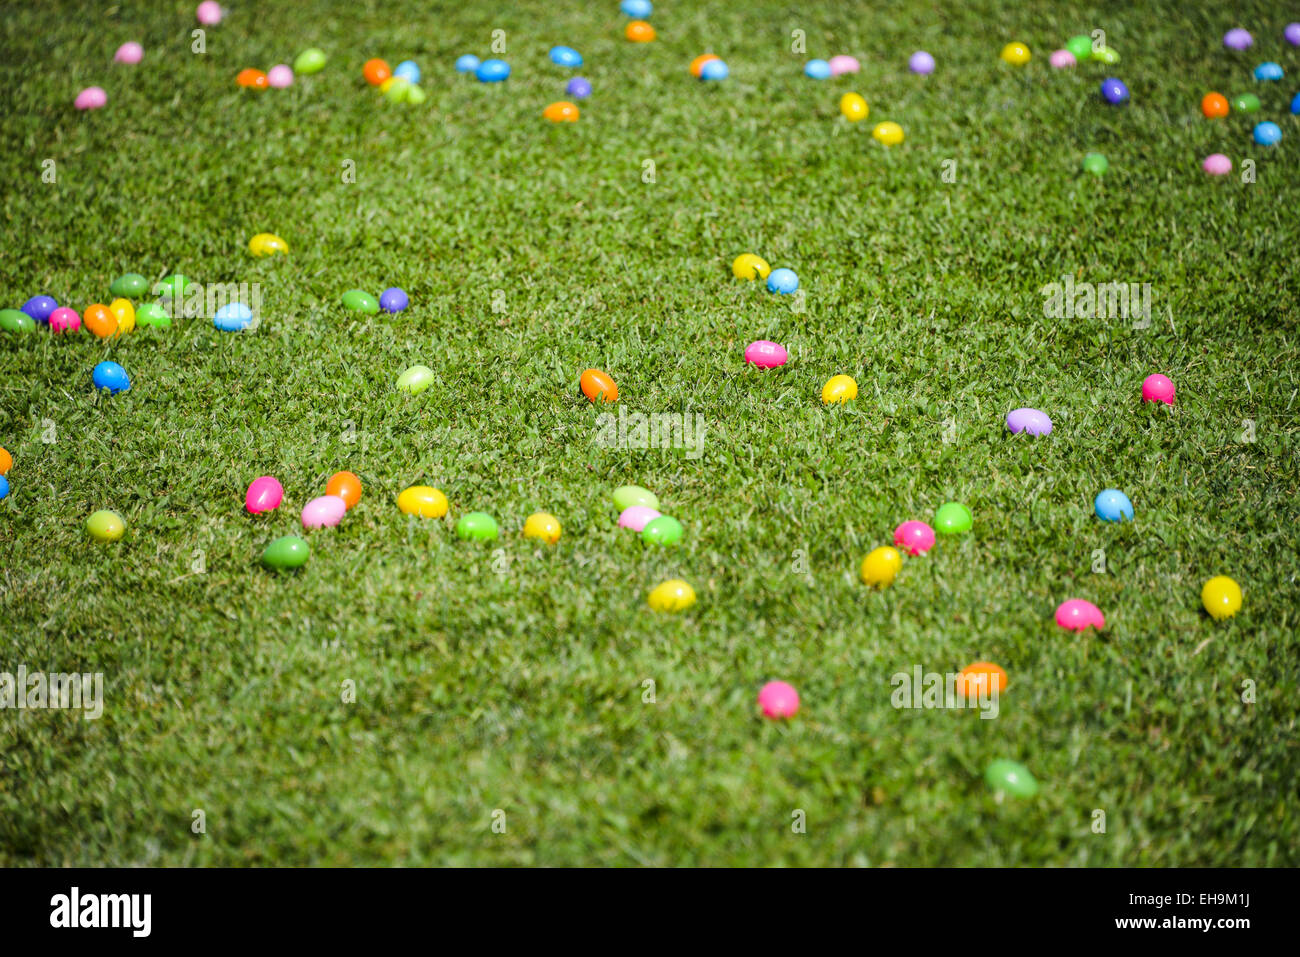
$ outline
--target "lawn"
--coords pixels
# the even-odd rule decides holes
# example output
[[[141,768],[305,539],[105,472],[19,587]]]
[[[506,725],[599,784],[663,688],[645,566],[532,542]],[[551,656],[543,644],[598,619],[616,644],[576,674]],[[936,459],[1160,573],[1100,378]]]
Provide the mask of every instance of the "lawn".
[[[191,0],[98,6],[52,0],[0,13],[2,307],[45,293],[81,312],[124,272],[260,285],[264,303],[256,329],[226,334],[201,317],[101,340],[86,332],[0,334],[0,444],[14,456],[0,513],[0,670],[103,673],[103,715],[0,709],[0,865],[1293,865],[1300,863],[1297,794],[1300,434],[1297,122],[1288,109],[1300,69],[1279,4],[946,2],[655,3],[656,42],[628,43],[618,3],[238,3],[195,54]],[[611,447],[577,380],[589,366],[608,371],[621,392],[613,411],[701,415],[701,450]],[[953,671],[983,659],[1008,671],[999,714],[894,708],[892,674]],[[864,555],[951,499],[971,507],[975,528],[905,562],[892,587],[871,590],[857,576]],[[1076,283],[1150,283],[1151,320],[1047,316],[1043,288],[1068,276]],[[649,487],[686,529],[681,545],[655,549],[616,524],[611,492],[625,483]],[[360,475],[365,494],[338,527],[303,532],[298,512],[340,468]],[[571,74],[546,56],[555,43],[581,50],[594,91],[574,124],[542,119]],[[389,104],[361,78],[370,57],[419,62],[425,104]],[[238,88],[238,71],[290,61],[308,45],[329,54],[324,71],[263,93]],[[732,259],[748,251],[799,274],[802,295],[781,296],[731,276]],[[1052,70],[1048,53],[1097,28],[1122,60]],[[1041,785],[1028,800],[991,791],[983,770],[999,758],[1022,762]],[[1242,585],[1242,611],[1222,622],[1201,610],[1201,583],[1222,573]],[[461,53],[487,58],[500,29],[511,78],[488,85],[453,70]],[[292,574],[262,566],[265,544],[293,532],[311,542],[311,560]],[[410,519],[395,498],[417,483],[442,488],[451,504],[445,519]],[[791,682],[803,700],[795,718],[764,720],[754,700],[768,680]],[[344,291],[407,290],[407,311],[369,316],[343,309]],[[1207,121],[1198,105],[1206,91],[1258,94],[1261,112]],[[1072,633],[1053,623],[1057,605],[1077,596],[1103,609],[1106,629]],[[672,577],[692,583],[699,601],[678,615],[651,611],[646,594]],[[250,516],[243,490],[264,473],[284,483],[281,509]],[[86,516],[107,507],[126,519],[126,537],[106,546],[87,537]],[[1050,436],[1008,435],[1005,414],[1026,405],[1052,416]],[[1134,522],[1099,522],[1092,497],[1109,486],[1129,494]],[[499,542],[459,541],[454,523],[470,510],[497,517]],[[802,64],[845,52],[861,59],[861,73],[814,81]],[[90,370],[108,358],[128,369],[131,391],[95,394]],[[785,344],[789,364],[762,372],[741,357],[757,338]],[[541,509],[564,523],[555,547],[520,536],[525,517]],[[1173,408],[1140,401],[1142,379],[1159,371],[1178,386]],[[724,57],[730,77],[702,84],[686,67],[706,50]],[[856,378],[857,400],[824,407],[821,386],[835,373]],[[434,370],[433,387],[412,397],[393,385],[415,363]],[[286,239],[290,255],[253,258],[248,238],[267,231]],[[1132,90],[1127,106],[1103,103],[1097,86],[1114,74]],[[870,118],[850,124],[837,106],[849,90],[867,98]],[[78,113],[72,99],[91,84],[107,90],[106,108]],[[1250,130],[1262,118],[1280,124],[1282,143],[1256,147]],[[1235,25],[1252,30],[1255,48],[1234,54],[1220,40]],[[871,137],[879,121],[899,122],[907,139],[888,148]],[[908,72],[908,54],[924,48],[939,64],[930,77]],[[1232,175],[1207,177],[1200,161],[1218,151],[1233,159]],[[1256,83],[1251,70],[1270,59],[1287,70],[1282,83]],[[145,45],[138,67],[111,63],[125,40]],[[1024,68],[997,57],[1012,39],[1034,51]],[[1104,177],[1080,170],[1089,151],[1109,158]]]

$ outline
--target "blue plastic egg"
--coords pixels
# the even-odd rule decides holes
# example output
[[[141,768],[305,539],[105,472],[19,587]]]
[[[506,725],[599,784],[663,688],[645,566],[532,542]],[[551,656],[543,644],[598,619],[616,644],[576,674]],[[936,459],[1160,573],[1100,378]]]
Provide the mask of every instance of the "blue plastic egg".
[[[465,73],[472,73],[476,72],[480,65],[480,59],[476,56],[470,54],[466,54],[461,56],[456,60],[455,67],[458,72]]]
[[[9,495],[10,487],[7,478],[0,476],[0,501]]]
[[[1300,114],[1300,92],[1298,92],[1290,103],[1290,112],[1293,114]]]
[[[409,304],[409,298],[405,291],[398,287],[390,287],[381,293],[378,300],[380,309],[386,312],[393,313],[405,310]]]
[[[1254,76],[1257,81],[1279,81],[1283,79],[1284,75],[1283,68],[1278,64],[1274,62],[1265,62],[1257,66],[1254,71]]]
[[[555,46],[548,52],[552,62],[562,67],[571,68],[581,67],[583,63],[583,58],[577,51],[570,47],[564,46]]]
[[[96,390],[105,389],[114,394],[130,390],[130,380],[125,370],[120,364],[110,361],[104,361],[95,366],[92,375],[92,380]]]
[[[475,75],[480,82],[488,83],[505,81],[512,70],[507,62],[499,59],[490,59],[482,62],[475,71]]]
[[[1116,105],[1121,104],[1129,100],[1129,90],[1123,82],[1115,78],[1107,78],[1101,82],[1101,94],[1106,101]]]
[[[582,77],[573,77],[568,82],[565,88],[566,94],[576,99],[584,99],[590,96],[592,92],[592,85],[588,80]]]
[[[49,296],[40,295],[31,298],[21,306],[21,311],[37,321],[42,322],[48,322],[50,316],[58,307],[56,300]]]
[[[729,69],[724,61],[718,59],[714,59],[703,64],[700,69],[700,79],[705,81],[716,80],[724,80],[729,74]]]
[[[398,64],[393,70],[392,76],[403,78],[413,84],[419,84],[421,77],[421,72],[417,64],[411,60],[407,60]]]
[[[831,68],[828,61],[821,59],[814,59],[807,62],[804,68],[804,72],[808,77],[816,79],[828,79],[831,75]]]
[[[1094,509],[1097,517],[1104,521],[1113,522],[1132,520],[1134,515],[1134,510],[1130,500],[1125,493],[1115,489],[1105,489],[1096,496],[1094,503]]]
[[[639,19],[643,20],[649,17],[654,9],[650,0],[621,0],[620,7],[621,12],[626,16],[633,19]]]
[[[1254,141],[1258,144],[1264,146],[1272,146],[1278,143],[1282,137],[1282,131],[1276,123],[1266,121],[1258,124],[1254,127],[1253,134]]]
[[[791,270],[787,268],[779,268],[771,271],[767,279],[767,287],[770,292],[785,294],[793,294],[799,287],[799,281],[797,275]]]
[[[222,331],[234,332],[241,331],[249,326],[253,319],[252,312],[246,304],[234,302],[225,305],[218,309],[214,317],[213,323],[216,328]]]

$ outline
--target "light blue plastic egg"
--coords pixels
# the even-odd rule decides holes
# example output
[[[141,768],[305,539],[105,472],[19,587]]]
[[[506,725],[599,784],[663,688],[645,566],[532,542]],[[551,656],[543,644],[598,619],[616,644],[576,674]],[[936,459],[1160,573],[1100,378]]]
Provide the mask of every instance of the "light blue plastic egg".
[[[1257,81],[1279,81],[1283,79],[1284,75],[1283,68],[1278,64],[1274,62],[1266,62],[1258,65],[1254,71],[1254,76]]]
[[[1134,515],[1134,510],[1130,500],[1123,492],[1115,489],[1105,489],[1096,496],[1094,503],[1094,509],[1097,517],[1104,521],[1113,522],[1132,520]]]
[[[1253,139],[1258,145],[1269,146],[1275,145],[1282,139],[1282,131],[1276,123],[1266,121],[1256,125],[1253,131]]]
[[[96,390],[105,389],[114,394],[130,390],[130,380],[125,370],[120,364],[110,361],[104,361],[95,366],[92,373],[92,380]]]
[[[583,63],[583,58],[577,51],[570,47],[564,46],[555,46],[548,52],[552,62],[562,67],[571,68],[581,67]]]
[[[480,63],[475,73],[478,80],[485,83],[500,82],[505,80],[509,76],[511,69],[508,63],[499,59],[490,59]]]
[[[421,77],[421,72],[417,64],[411,60],[406,60],[398,64],[394,69],[392,75],[395,77],[403,78],[413,84],[419,84]]]
[[[218,309],[214,317],[213,323],[216,328],[222,331],[234,332],[243,330],[251,324],[253,316],[251,311],[247,305],[237,302],[233,302],[225,305]]]
[[[456,60],[455,67],[458,72],[465,73],[474,73],[480,65],[480,59],[476,56],[470,54],[466,54],[461,56]]]
[[[719,59],[708,61],[701,66],[700,71],[700,79],[706,81],[716,81],[725,79],[729,74],[729,69],[725,62]]]
[[[794,271],[787,268],[779,268],[771,271],[767,279],[767,287],[770,292],[784,294],[793,294],[799,287],[799,280]]]
[[[649,17],[654,9],[651,0],[621,0],[620,7],[621,12],[626,16],[633,19],[645,19]]]
[[[828,79],[831,75],[831,68],[828,61],[821,59],[814,59],[805,63],[804,72],[808,77],[815,79]]]

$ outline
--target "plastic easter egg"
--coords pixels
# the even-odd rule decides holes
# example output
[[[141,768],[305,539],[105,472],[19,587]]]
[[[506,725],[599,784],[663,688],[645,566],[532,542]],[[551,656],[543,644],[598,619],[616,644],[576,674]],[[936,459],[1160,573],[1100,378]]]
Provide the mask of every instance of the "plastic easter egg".
[[[1170,405],[1174,404],[1176,390],[1174,385],[1168,377],[1157,373],[1146,377],[1142,384],[1141,393],[1143,401],[1155,403],[1160,402]]]
[[[1239,51],[1250,48],[1253,44],[1253,38],[1249,32],[1241,28],[1234,28],[1225,33],[1223,39],[1223,43],[1226,48]]]
[[[95,303],[86,307],[83,314],[83,318],[86,328],[99,338],[105,338],[117,334],[117,321],[106,305]]]
[[[1217,153],[1206,157],[1202,164],[1202,168],[1207,174],[1215,176],[1221,176],[1226,175],[1232,171],[1232,163],[1229,157],[1223,154]]]
[[[34,331],[36,327],[36,321],[30,316],[20,310],[10,309],[0,310],[0,330],[13,333],[25,333]]]
[[[1231,102],[1232,109],[1242,112],[1257,112],[1261,107],[1260,100],[1256,95],[1249,93],[1235,95]]]
[[[406,92],[406,102],[411,105],[418,105],[423,103],[427,100],[427,95],[419,86],[411,85]]]
[[[549,56],[552,62],[559,66],[566,68],[577,68],[583,66],[583,58],[575,49],[565,46],[555,46],[550,49]]]
[[[1092,626],[1101,631],[1105,626],[1105,620],[1101,611],[1092,603],[1082,599],[1071,599],[1062,603],[1056,610],[1055,618],[1057,625],[1063,629],[1081,632]]]
[[[758,278],[767,279],[771,271],[769,264],[761,258],[751,253],[746,253],[737,257],[732,264],[733,275],[740,279],[753,280]]]
[[[297,535],[287,535],[270,542],[263,552],[262,561],[266,566],[278,570],[296,569],[305,564],[310,556],[310,545]]]
[[[711,61],[720,59],[716,54],[710,53],[706,53],[700,55],[693,59],[689,67],[690,73],[697,78],[701,77],[702,71],[704,64]]]
[[[397,390],[413,394],[418,394],[424,391],[432,385],[434,380],[434,372],[429,367],[422,365],[415,365],[405,370],[399,377],[396,384]]]
[[[1300,22],[1292,22],[1285,27],[1284,32],[1284,39],[1293,46],[1300,46]]]
[[[860,570],[861,579],[865,584],[880,588],[886,587],[893,582],[902,566],[901,554],[893,547],[883,546],[875,549],[864,558]]]
[[[916,556],[924,554],[934,546],[936,539],[936,534],[934,529],[926,523],[916,520],[909,520],[901,524],[895,529],[894,538],[894,546],[911,555]]]
[[[444,494],[438,489],[428,486],[413,486],[400,493],[396,503],[403,513],[424,518],[441,518],[448,510],[448,502]]]
[[[625,16],[638,19],[643,19],[647,18],[651,15],[653,8],[651,0],[621,0],[620,5],[620,10]]]
[[[1007,675],[1004,669],[992,662],[977,662],[963,668],[959,674],[956,688],[957,696],[964,698],[982,698],[1000,695],[1007,685]]]
[[[480,82],[489,83],[501,82],[507,79],[510,74],[511,69],[508,63],[499,59],[489,59],[481,63],[475,70],[475,76]]]
[[[856,58],[850,55],[839,54],[831,57],[827,62],[832,76],[837,76],[847,74],[857,74],[860,70],[860,63]]]
[[[1098,518],[1107,522],[1121,522],[1134,519],[1134,511],[1131,501],[1123,492],[1116,489],[1104,489],[1094,499],[1094,511]]]
[[[129,378],[125,370],[120,364],[110,361],[103,361],[95,366],[92,373],[92,382],[96,390],[106,389],[112,394],[128,391],[131,386]]]
[[[1094,61],[1100,62],[1107,65],[1113,65],[1119,62],[1120,58],[1118,53],[1109,47],[1101,46],[1092,50],[1090,58]]]
[[[1266,82],[1281,81],[1284,76],[1284,70],[1280,65],[1274,62],[1266,62],[1258,65],[1254,71],[1254,77],[1257,81]]]
[[[633,485],[627,485],[616,488],[611,497],[616,507],[621,511],[625,510],[633,506],[644,506],[654,510],[660,509],[660,502],[655,494],[642,487]]]
[[[327,496],[337,496],[343,500],[348,510],[358,504],[362,496],[362,484],[360,478],[350,471],[340,471],[333,474],[327,482],[325,490]]]
[[[104,509],[95,511],[86,519],[86,529],[89,535],[97,542],[103,543],[116,542],[122,538],[126,529],[125,522],[119,514],[111,510]]]
[[[597,369],[587,369],[580,375],[580,387],[583,394],[593,403],[600,401],[611,403],[616,401],[619,396],[618,387],[609,375]]]
[[[585,77],[573,77],[567,83],[565,89],[566,94],[576,99],[584,99],[590,96],[592,92],[592,85]]]
[[[409,84],[418,84],[421,79],[421,72],[419,67],[413,60],[407,60],[399,63],[393,70],[393,76],[399,78],[405,79]]]
[[[1281,128],[1274,122],[1262,122],[1255,126],[1253,132],[1253,138],[1256,143],[1263,146],[1272,146],[1277,144],[1282,137]]]
[[[49,318],[50,330],[55,333],[71,332],[79,330],[81,326],[81,319],[75,310],[67,307],[62,307],[52,312]]]
[[[679,521],[669,516],[662,515],[646,523],[641,532],[642,541],[647,544],[666,546],[677,544],[682,538],[684,531],[683,527]]]
[[[471,54],[466,54],[459,56],[455,63],[455,68],[457,72],[466,73],[475,73],[481,64],[480,58]]]
[[[1206,118],[1219,118],[1226,117],[1230,110],[1229,103],[1226,97],[1216,92],[1210,92],[1203,97],[1201,103],[1201,111]]]
[[[271,511],[279,507],[283,499],[284,491],[282,484],[275,478],[271,476],[260,476],[252,481],[247,488],[245,498],[245,506],[247,511],[253,514],[259,514]]]
[[[327,60],[326,54],[318,48],[306,48],[293,60],[292,69],[294,73],[302,75],[310,75],[321,71],[326,64]]]
[[[647,603],[654,610],[664,612],[678,612],[684,610],[694,604],[696,600],[696,594],[693,588],[686,582],[680,579],[674,579],[662,583],[654,588],[647,597]]]
[[[363,65],[363,77],[369,85],[378,86],[392,76],[392,71],[388,64],[382,58],[372,58]]]
[[[661,513],[654,508],[644,505],[633,505],[626,508],[620,513],[617,523],[619,527],[630,529],[639,533],[643,531],[648,523],[660,517]]]
[[[933,73],[936,64],[933,56],[927,52],[923,51],[917,51],[910,56],[909,61],[909,70],[914,73],[922,75],[927,75]]]
[[[1086,35],[1075,35],[1069,39],[1065,45],[1065,49],[1073,55],[1078,60],[1084,60],[1090,57],[1092,49],[1092,40],[1090,36]]]
[[[115,279],[110,286],[110,292],[116,297],[138,298],[146,294],[149,288],[148,280],[144,276],[134,273],[127,273]]]
[[[562,533],[562,526],[558,519],[549,513],[539,512],[531,515],[526,519],[523,530],[523,537],[537,539],[552,545],[557,543]]]
[[[1108,159],[1102,154],[1093,152],[1084,155],[1081,165],[1083,170],[1096,176],[1103,176],[1108,170],[1109,166]]]
[[[98,87],[89,87],[82,90],[75,98],[74,105],[77,110],[99,109],[107,104],[107,96],[104,90]]]
[[[1031,60],[1031,53],[1027,45],[1017,42],[1012,42],[1005,45],[1000,54],[1001,59],[1011,65],[1023,66]]]
[[[794,687],[785,682],[773,681],[764,685],[758,694],[757,703],[763,716],[771,719],[792,718],[799,710],[800,702],[799,695]]]
[[[216,0],[204,0],[196,7],[196,18],[201,25],[218,25],[224,17],[225,11]]]
[[[874,139],[886,146],[896,145],[904,141],[905,136],[902,128],[898,123],[887,121],[876,125],[872,133]]]
[[[1006,420],[1006,428],[1014,434],[1025,433],[1033,436],[1050,434],[1053,427],[1050,418],[1044,413],[1038,410],[1030,408],[1020,408],[1008,413]]]
[[[701,69],[700,78],[703,81],[720,81],[726,79],[729,74],[729,68],[725,62],[720,59],[714,59],[705,63]]]
[[[578,122],[580,111],[576,105],[567,101],[558,101],[548,105],[543,112],[544,117],[553,123],[566,122]]]
[[[7,475],[13,465],[13,460],[11,454],[4,448],[0,446],[0,476]]]
[[[142,46],[138,42],[130,41],[121,45],[114,54],[114,62],[130,65],[138,64],[142,60],[144,52]]]
[[[804,74],[809,77],[815,79],[828,79],[832,74],[830,65],[827,60],[819,59],[814,59],[807,62],[804,67]]]
[[[1235,615],[1242,605],[1242,592],[1236,582],[1227,576],[1217,576],[1205,582],[1201,594],[1202,606],[1215,620],[1222,620]]]
[[[841,374],[832,377],[824,385],[821,393],[821,397],[824,404],[828,405],[837,403],[842,404],[857,398],[858,390],[856,382],[849,376]]]
[[[0,500],[2,500],[8,496],[10,492],[10,485],[6,477],[0,475]]]
[[[409,298],[403,289],[396,287],[390,287],[381,293],[378,300],[379,307],[383,312],[394,313],[403,311],[409,306]]]
[[[344,307],[350,310],[367,314],[376,314],[379,310],[379,303],[374,296],[360,289],[353,289],[344,293],[341,300]]]
[[[114,317],[117,323],[117,328],[120,333],[129,333],[135,329],[135,310],[130,300],[123,298],[113,300],[108,307],[110,312]]]
[[[245,304],[238,302],[232,302],[222,306],[217,311],[213,320],[214,327],[221,331],[232,332],[238,332],[246,330],[252,325],[253,317],[251,309]]]
[[[771,271],[767,278],[767,289],[771,292],[781,294],[792,294],[799,289],[799,280],[794,271],[787,268],[779,268]]]
[[[269,86],[273,88],[287,88],[291,86],[294,80],[294,73],[290,66],[286,64],[277,64],[267,71],[267,77]]]
[[[327,494],[311,500],[304,507],[301,514],[301,521],[304,529],[311,529],[337,526],[343,517],[347,509],[347,503],[340,496]]]
[[[456,524],[456,535],[463,540],[485,541],[497,539],[499,533],[496,521],[488,514],[481,512],[472,512],[464,514]]]
[[[138,325],[159,328],[169,328],[171,324],[171,318],[165,309],[158,302],[142,303],[136,311],[136,321]]]
[[[783,366],[788,360],[788,352],[781,344],[766,340],[759,340],[749,344],[745,350],[744,355],[745,361],[760,368],[767,369]]]
[[[237,74],[236,81],[240,87],[257,91],[261,91],[269,88],[269,80],[266,73],[254,68],[246,68]]]
[[[153,293],[165,300],[179,300],[184,298],[194,286],[194,283],[182,274],[172,274],[159,281],[153,288]]]
[[[1019,798],[1030,798],[1038,794],[1039,784],[1030,772],[1021,764],[1008,760],[998,760],[989,764],[984,775],[986,783],[993,791]]]
[[[1300,92],[1298,92],[1292,100],[1290,104],[1290,112],[1293,114],[1300,114]]]
[[[1057,69],[1061,69],[1072,68],[1077,64],[1077,60],[1074,54],[1068,49],[1060,49],[1051,53],[1049,57],[1049,63],[1052,68]]]
[[[651,24],[642,20],[634,20],[627,24],[625,35],[629,41],[640,43],[653,42],[656,38],[656,32]]]
[[[413,85],[407,79],[395,76],[386,81],[386,87],[383,91],[386,100],[391,103],[398,104],[407,102]]]
[[[963,534],[970,531],[973,525],[973,516],[969,508],[962,503],[954,502],[946,502],[935,511],[934,526],[937,533],[947,535]]]
[[[844,93],[839,102],[839,108],[843,116],[851,122],[857,122],[868,117],[869,113],[869,107],[866,100],[859,94],[852,92]]]
[[[1129,90],[1123,82],[1116,78],[1111,77],[1103,80],[1100,87],[1102,97],[1109,103],[1117,105],[1127,102],[1130,97]]]
[[[59,307],[57,301],[50,296],[38,295],[28,299],[21,308],[22,312],[39,322],[48,322],[49,318]]]

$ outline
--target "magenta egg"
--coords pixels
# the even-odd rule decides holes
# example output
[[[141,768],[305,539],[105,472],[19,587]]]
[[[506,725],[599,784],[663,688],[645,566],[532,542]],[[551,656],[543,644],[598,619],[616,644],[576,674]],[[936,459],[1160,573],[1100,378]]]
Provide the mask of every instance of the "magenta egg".
[[[60,307],[52,312],[49,317],[49,323],[52,332],[59,333],[78,330],[81,325],[81,319],[76,311],[67,307]]]
[[[1169,405],[1173,405],[1175,396],[1175,386],[1169,378],[1161,374],[1152,374],[1143,381],[1141,393],[1144,402],[1162,402]]]
[[[81,91],[74,100],[74,107],[79,110],[85,110],[101,108],[107,103],[107,96],[104,90],[98,87],[90,87]]]
[[[128,64],[138,64],[143,59],[143,47],[137,42],[131,41],[122,44],[117,50],[114,56],[114,61],[119,63]]]
[[[850,73],[858,73],[860,69],[860,65],[858,60],[852,56],[848,55],[837,55],[830,58],[828,62],[830,69],[831,75],[840,75]]]
[[[760,368],[772,368],[784,365],[788,360],[788,351],[781,345],[772,341],[760,340],[751,343],[745,348],[744,357],[746,361]]]
[[[1071,599],[1062,603],[1055,612],[1056,623],[1063,629],[1075,631],[1082,631],[1090,627],[1100,630],[1105,628],[1105,620],[1101,611],[1093,603],[1080,599]]]
[[[648,506],[640,505],[634,505],[623,510],[619,515],[618,522],[619,527],[627,528],[640,533],[650,521],[661,516],[660,512]]]
[[[262,476],[255,479],[248,487],[245,500],[247,511],[256,514],[266,512],[276,509],[282,502],[284,490],[280,482],[272,476]]]
[[[1231,172],[1232,168],[1232,162],[1226,155],[1219,153],[1208,155],[1202,165],[1204,171],[1208,174],[1218,176],[1225,175]]]
[[[1061,49],[1051,53],[1049,57],[1050,66],[1056,69],[1060,69],[1069,68],[1075,66],[1077,62],[1075,57],[1069,50]]]
[[[294,76],[291,67],[285,64],[279,64],[272,67],[267,73],[267,78],[269,86],[275,88],[286,88],[293,84]]]
[[[795,689],[787,683],[779,681],[773,681],[764,685],[758,694],[758,703],[764,716],[772,719],[790,717],[797,713],[800,705],[799,695]]]
[[[342,497],[334,495],[326,495],[311,500],[303,509],[301,519],[304,528],[310,528],[330,527],[338,525],[347,510],[347,503]]]
[[[934,546],[936,539],[935,530],[926,523],[916,520],[909,520],[899,525],[896,529],[894,535],[894,545],[915,556],[923,554]]]

